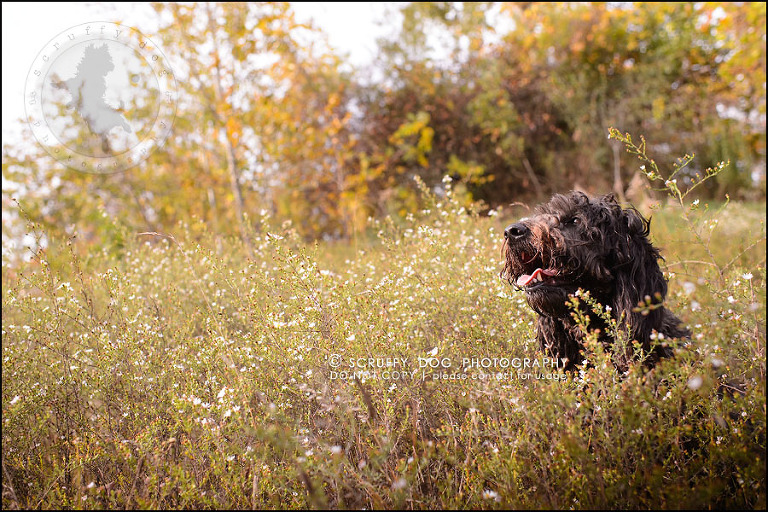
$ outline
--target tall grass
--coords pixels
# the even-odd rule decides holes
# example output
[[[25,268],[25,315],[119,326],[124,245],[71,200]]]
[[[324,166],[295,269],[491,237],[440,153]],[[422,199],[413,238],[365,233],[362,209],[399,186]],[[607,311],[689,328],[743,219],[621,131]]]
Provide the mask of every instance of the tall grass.
[[[236,241],[224,241],[198,228],[180,226],[174,236],[129,233],[115,224],[116,245],[92,252],[76,241],[55,241],[19,267],[3,267],[2,388],[3,508],[554,508],[646,508],[765,507],[765,205],[730,204],[723,213],[691,212],[713,225],[711,240],[696,240],[677,207],[654,212],[653,241],[664,248],[671,282],[667,304],[693,329],[693,341],[649,372],[639,364],[620,375],[597,343],[588,346],[588,364],[572,375],[544,368],[502,368],[503,362],[543,359],[534,342],[533,315],[521,294],[499,279],[501,228],[522,212],[504,210],[485,217],[465,210],[450,193],[441,199],[424,191],[427,208],[404,223],[371,222],[378,240],[355,252],[329,244],[306,245],[291,228],[261,217],[253,234],[254,258]],[[408,359],[403,365],[378,367],[388,361]],[[726,392],[737,381],[746,393]]]

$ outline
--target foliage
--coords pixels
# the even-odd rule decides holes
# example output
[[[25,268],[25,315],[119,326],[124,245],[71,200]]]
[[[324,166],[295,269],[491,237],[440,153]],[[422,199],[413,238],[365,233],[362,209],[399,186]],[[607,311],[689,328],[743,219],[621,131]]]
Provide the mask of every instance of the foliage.
[[[56,167],[37,147],[3,144],[2,388],[2,506],[8,508],[766,508],[765,453],[765,5],[760,3],[426,3],[401,4],[391,18],[402,21],[391,36],[381,40],[375,69],[351,69],[313,25],[299,22],[287,3],[156,4],[160,38],[181,89],[173,134],[164,147],[130,172],[102,177]],[[508,206],[576,186],[595,192],[627,193],[634,178],[670,200],[654,205],[652,239],[666,257],[667,303],[693,331],[693,338],[651,371],[626,359],[628,339],[609,321],[619,341],[611,352],[587,335],[586,362],[574,373],[503,366],[503,361],[541,361],[526,300],[498,278],[502,227],[528,210]],[[594,315],[608,318],[605,308],[583,293],[572,298],[585,331]],[[150,97],[124,110],[142,116],[154,107]]]
[[[156,4],[158,34],[181,90],[173,133],[165,146],[129,172],[101,177],[59,168],[37,147],[3,144],[2,388],[2,508],[33,508],[766,508],[765,242],[765,5],[761,3],[426,3],[401,4],[392,17],[402,23],[380,43],[375,69],[350,69],[315,26],[299,22],[287,3]],[[574,374],[512,365],[542,361],[525,298],[497,277],[502,226],[528,211],[507,206],[575,186],[625,195],[634,176],[669,201],[654,207],[652,238],[666,256],[667,303],[693,331],[693,339],[651,370],[627,359],[629,340],[609,321],[619,341],[611,352],[587,335],[586,362]],[[608,318],[605,308],[583,293],[571,299],[585,331],[594,315]],[[160,98],[125,105],[125,114],[146,115]],[[646,133],[654,146],[628,133]]]
[[[660,3],[565,3],[481,4],[437,2],[402,7],[402,29],[382,44],[382,65],[389,70],[385,89],[373,84],[367,100],[369,148],[405,121],[410,112],[423,111],[430,114],[435,132],[428,167],[401,159],[402,172],[419,173],[429,184],[436,184],[452,159],[471,162],[483,171],[483,182],[469,187],[473,197],[494,206],[508,203],[522,196],[544,198],[549,193],[577,186],[603,192],[612,189],[622,197],[636,171],[627,165],[618,142],[605,146],[604,135],[610,125],[651,135],[653,140],[665,141],[652,149],[662,159],[693,151],[702,169],[715,166],[719,161],[730,160],[735,164],[717,177],[717,186],[699,190],[702,196],[745,193],[753,187],[751,172],[762,168],[764,157],[764,123],[759,123],[760,101],[766,94],[759,69],[753,83],[747,73],[729,73],[731,65],[741,69],[765,62],[764,48],[754,39],[761,37],[760,7],[730,4],[739,14],[711,4]],[[493,31],[509,19],[515,28],[506,33]],[[736,23],[747,33],[743,38],[735,33]],[[744,86],[748,85],[751,100],[747,101]]]
[[[308,247],[291,224],[278,225],[265,213],[251,237],[252,258],[243,242],[191,227],[172,236],[149,233],[133,234],[109,218],[121,245],[79,255],[83,241],[51,237],[49,247],[18,268],[3,267],[3,508],[553,508],[765,508],[765,206],[729,205],[728,244],[708,245],[717,262],[741,254],[721,275],[709,264],[671,273],[669,303],[694,332],[693,343],[649,372],[639,363],[620,375],[598,343],[588,345],[588,362],[575,374],[483,366],[480,358],[541,359],[532,331],[533,315],[522,296],[498,278],[500,232],[513,211],[502,210],[485,217],[469,213],[447,183],[447,197],[436,197],[423,182],[416,184],[424,209],[401,223],[389,218],[371,222],[379,237],[350,255],[344,247],[327,242]],[[701,246],[674,243],[691,236],[676,207],[669,206],[654,215],[654,243],[691,252],[689,261],[705,258]],[[408,358],[407,366],[378,366],[368,358]],[[722,394],[735,380],[747,393]],[[418,370],[413,378],[383,371]],[[680,260],[667,251],[670,268]],[[448,357],[454,366],[439,366]]]
[[[174,132],[164,147],[131,171],[111,176],[84,175],[55,165],[37,146],[3,145],[4,213],[17,230],[23,229],[10,198],[16,196],[30,216],[57,236],[78,234],[98,245],[109,239],[109,217],[136,231],[154,231],[205,225],[223,236],[238,234],[245,242],[262,209],[281,220],[290,220],[305,238],[354,239],[365,231],[367,218],[394,214],[402,219],[422,206],[415,175],[439,193],[446,172],[466,204],[481,200],[488,209],[522,200],[542,200],[552,192],[576,187],[623,196],[636,173],[618,141],[604,142],[609,126],[650,136],[659,162],[667,166],[676,154],[695,153],[694,174],[728,160],[733,164],[696,191],[697,197],[765,198],[765,5],[758,3],[511,3],[431,2],[402,4],[388,19],[399,20],[391,35],[379,41],[379,54],[371,68],[352,69],[328,44],[318,28],[297,21],[293,6],[285,3],[155,4],[161,41],[180,89]],[[129,115],[146,116],[157,97],[124,106]]]

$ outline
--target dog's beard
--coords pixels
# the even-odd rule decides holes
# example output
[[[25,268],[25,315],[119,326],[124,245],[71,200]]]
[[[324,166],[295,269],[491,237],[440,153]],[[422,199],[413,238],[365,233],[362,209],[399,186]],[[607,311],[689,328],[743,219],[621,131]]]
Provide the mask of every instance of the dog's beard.
[[[566,288],[561,286],[555,287],[548,287],[542,286],[532,290],[526,290],[526,298],[529,305],[538,315],[560,318],[567,317],[569,314],[568,300],[570,295],[576,291],[570,287]]]
[[[528,304],[539,315],[556,318],[571,318],[572,309],[569,304],[571,298],[580,288],[603,305],[609,304],[614,279],[605,276],[593,276],[584,269],[591,266],[579,262],[575,255],[567,254],[553,255],[542,260],[541,251],[528,244],[513,248],[505,243],[504,252],[505,258],[504,277],[516,288],[525,292]],[[556,263],[568,261],[570,265],[561,267]]]

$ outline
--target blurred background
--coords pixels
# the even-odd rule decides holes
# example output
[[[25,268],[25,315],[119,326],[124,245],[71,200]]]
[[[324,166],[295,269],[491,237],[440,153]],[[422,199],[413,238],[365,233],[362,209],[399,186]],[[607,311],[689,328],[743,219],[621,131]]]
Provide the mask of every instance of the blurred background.
[[[115,221],[133,231],[175,232],[180,224],[226,236],[241,236],[260,214],[291,222],[306,239],[348,240],[365,231],[368,217],[403,217],[421,206],[416,175],[440,196],[446,175],[464,202],[483,211],[519,202],[534,204],[557,192],[578,188],[594,193],[615,192],[621,199],[636,202],[649,193],[637,159],[607,135],[610,126],[648,140],[648,153],[665,170],[686,153],[696,157],[678,178],[683,181],[726,159],[730,167],[697,191],[702,197],[765,202],[766,29],[765,3],[495,3],[428,2],[367,5],[266,3],[152,4],[129,9],[121,5],[97,4],[98,17],[134,26],[159,43],[173,70],[179,93],[173,130],[165,145],[131,170],[113,175],[81,174],[58,163],[38,145],[21,119],[3,117],[3,259],[8,258],[25,234],[24,215],[39,224],[49,236],[73,236],[96,246],[112,236]],[[54,34],[93,18],[94,7],[72,9],[73,23],[47,15],[47,31],[37,27],[43,42],[14,51],[6,44],[11,22],[3,5],[3,61],[26,54],[24,74],[13,78],[21,84],[33,57]],[[152,107],[145,96],[142,105],[121,105],[126,120]],[[3,105],[22,99],[3,79]]]

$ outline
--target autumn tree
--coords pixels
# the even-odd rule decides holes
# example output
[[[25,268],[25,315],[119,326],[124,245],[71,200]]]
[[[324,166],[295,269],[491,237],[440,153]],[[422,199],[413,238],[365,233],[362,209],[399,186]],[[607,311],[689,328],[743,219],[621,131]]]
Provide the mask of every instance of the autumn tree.
[[[436,2],[403,6],[401,30],[381,44],[381,62],[389,73],[366,99],[365,150],[386,167],[382,174],[390,177],[381,188],[389,191],[407,186],[407,174],[419,174],[434,186],[445,173],[465,180],[455,169],[472,169],[472,177],[483,177],[470,186],[472,196],[494,206],[522,198],[535,198],[576,186],[599,192],[614,190],[621,198],[634,171],[620,146],[606,139],[609,126],[646,135],[662,159],[696,152],[697,172],[722,160],[732,160],[733,191],[750,189],[749,168],[764,160],[764,148],[750,141],[764,139],[765,128],[758,115],[760,98],[764,98],[764,49],[759,6],[740,4],[719,10],[715,4],[655,3],[510,3],[501,5]],[[507,33],[495,33],[495,27],[512,25]],[[735,69],[752,69],[755,80]]]
[[[722,114],[724,92],[730,87],[723,77],[723,71],[734,61],[733,44],[724,44],[730,37],[723,32],[730,30],[724,20],[713,15],[713,6],[688,3],[634,3],[618,4],[584,3],[536,4],[523,8],[510,3],[506,7],[516,21],[517,29],[508,36],[506,43],[530,59],[523,60],[531,75],[545,75],[549,79],[542,83],[547,96],[563,114],[573,141],[574,178],[583,182],[601,182],[603,170],[612,169],[612,189],[621,196],[630,170],[623,165],[620,148],[616,143],[606,144],[604,140],[608,127],[615,126],[627,131],[644,134],[658,145],[656,152],[670,157],[695,151],[699,165],[711,166],[724,156],[739,160],[751,159],[749,155],[733,147],[729,156],[713,150],[721,128],[729,122]],[[754,8],[743,6],[733,11],[747,11]]]
[[[467,204],[502,205],[517,201],[535,202],[554,192],[582,186],[592,192],[624,193],[637,165],[606,136],[609,127],[645,136],[660,161],[695,152],[691,173],[730,159],[731,167],[717,176],[716,189],[699,188],[702,194],[755,197],[754,176],[765,176],[765,4],[756,3],[549,3],[431,2],[400,4],[389,20],[400,20],[390,35],[379,41],[379,55],[370,67],[350,71],[315,26],[298,22],[289,3],[154,4],[160,26],[156,35],[179,87],[172,136],[143,162],[118,174],[86,174],[64,168],[29,141],[3,146],[4,212],[14,211],[11,195],[19,198],[27,214],[54,235],[77,235],[94,243],[116,238],[116,223],[129,232],[175,230],[180,223],[223,236],[236,235],[246,241],[261,211],[291,222],[308,238],[326,237],[348,239],[363,230],[368,216],[404,215],[419,208],[419,192],[413,179],[416,175],[439,194],[446,174]],[[128,116],[148,117],[162,98],[148,97],[122,106]]]
[[[62,167],[34,145],[4,147],[3,177],[25,191],[23,199],[27,213],[54,235],[76,233],[92,241],[111,237],[111,218],[134,232],[172,230],[182,221],[194,229],[204,226],[221,235],[237,234],[247,242],[250,226],[262,209],[294,221],[307,236],[315,237],[327,232],[342,236],[355,229],[351,219],[365,220],[366,215],[354,212],[355,181],[345,164],[351,142],[347,128],[347,78],[339,70],[340,60],[330,52],[321,33],[311,26],[297,22],[288,3],[213,3],[205,4],[155,4],[161,27],[153,37],[160,42],[179,87],[176,116],[171,137],[145,161],[120,174],[86,174]],[[151,115],[153,105],[125,105],[131,115]],[[4,208],[13,209],[10,201],[4,200]]]
[[[171,12],[173,22],[161,30],[183,64],[182,73],[190,78],[185,85],[188,102],[185,124],[178,138],[178,154],[193,158],[203,165],[203,175],[228,177],[230,192],[222,197],[225,203],[233,206],[234,220],[241,224],[240,233],[246,233],[245,220],[246,213],[266,209],[279,216],[295,220],[305,234],[315,236],[327,232],[346,232],[348,217],[339,202],[347,184],[344,172],[345,146],[348,142],[345,89],[347,79],[337,70],[341,61],[322,46],[322,40],[311,26],[298,23],[287,4],[237,4],[197,5],[162,4],[155,6],[159,13]],[[208,196],[221,195],[221,187],[214,187]]]

